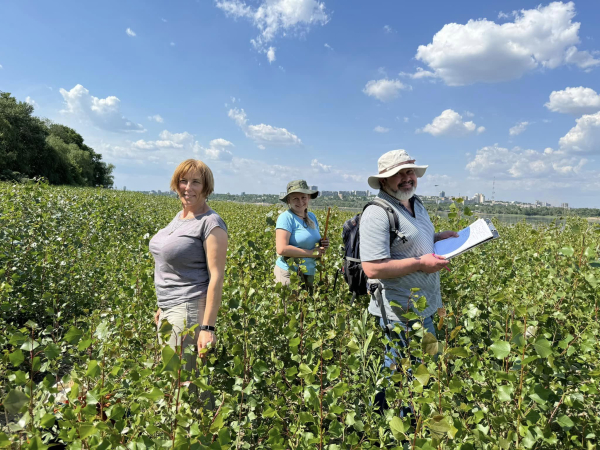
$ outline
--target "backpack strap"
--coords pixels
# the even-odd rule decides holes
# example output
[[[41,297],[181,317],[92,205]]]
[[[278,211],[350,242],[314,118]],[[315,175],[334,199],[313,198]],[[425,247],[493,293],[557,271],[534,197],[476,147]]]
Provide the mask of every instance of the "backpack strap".
[[[363,211],[369,206],[374,205],[378,206],[384,209],[387,214],[390,227],[390,247],[397,236],[401,239],[403,243],[407,243],[407,238],[405,236],[400,230],[399,219],[392,206],[385,200],[377,197],[371,201],[364,206]]]

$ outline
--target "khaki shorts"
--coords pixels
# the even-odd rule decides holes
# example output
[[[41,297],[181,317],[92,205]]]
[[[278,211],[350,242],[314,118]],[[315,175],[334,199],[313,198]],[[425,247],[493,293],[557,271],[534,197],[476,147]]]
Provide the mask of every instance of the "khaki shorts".
[[[290,276],[290,272],[283,269],[276,265],[275,264],[274,273],[276,282],[281,282],[285,286],[289,286],[291,282]],[[310,275],[300,274],[301,280],[303,285],[310,289],[313,287],[314,281],[314,275]]]

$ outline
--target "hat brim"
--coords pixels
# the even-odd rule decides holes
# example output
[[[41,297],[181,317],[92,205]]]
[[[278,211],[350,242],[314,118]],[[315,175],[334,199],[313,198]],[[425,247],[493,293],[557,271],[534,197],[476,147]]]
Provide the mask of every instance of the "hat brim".
[[[368,183],[371,188],[376,190],[380,189],[380,185],[379,180],[393,176],[401,170],[412,168],[415,172],[417,178],[421,178],[425,173],[429,165],[421,166],[410,164],[399,166],[390,171],[383,174],[374,175],[368,178]]]
[[[287,203],[287,198],[290,194],[295,193],[301,193],[309,195],[311,199],[314,199],[318,197],[319,191],[310,190],[304,189],[296,189],[279,198],[279,200],[285,203]]]

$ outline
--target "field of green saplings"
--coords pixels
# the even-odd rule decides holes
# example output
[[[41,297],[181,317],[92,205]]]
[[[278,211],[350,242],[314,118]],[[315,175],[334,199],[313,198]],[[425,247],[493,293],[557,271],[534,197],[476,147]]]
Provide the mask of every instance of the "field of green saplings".
[[[153,317],[156,307],[153,283],[153,261],[147,247],[150,237],[169,222],[179,208],[177,199],[101,189],[56,187],[34,182],[27,184],[0,183],[0,448],[31,449],[371,449],[595,449],[600,435],[600,323],[598,315],[600,296],[600,227],[578,219],[559,221],[546,227],[496,225],[503,238],[452,260],[451,272],[441,272],[442,294],[449,315],[443,320],[436,317],[437,340],[416,324],[411,334],[407,358],[397,362],[394,373],[382,368],[384,334],[365,311],[366,298],[353,303],[341,276],[334,287],[335,272],[341,265],[341,227],[350,214],[332,209],[329,230],[331,250],[320,266],[323,276],[313,295],[276,285],[271,274],[275,258],[275,222],[280,206],[265,207],[227,202],[209,202],[228,224],[230,237],[223,301],[217,324],[218,344],[195,374],[184,371],[180,363],[182,355],[159,345]],[[432,218],[437,230],[462,228],[474,219],[467,207],[454,203],[449,219]],[[385,389],[389,408],[382,416],[374,407],[374,396]],[[401,416],[402,406],[411,406],[415,414]],[[214,409],[203,405],[206,397],[214,397]],[[415,291],[415,304],[422,307],[425,300]],[[317,210],[323,230],[326,212]],[[168,323],[160,331],[168,334]]]

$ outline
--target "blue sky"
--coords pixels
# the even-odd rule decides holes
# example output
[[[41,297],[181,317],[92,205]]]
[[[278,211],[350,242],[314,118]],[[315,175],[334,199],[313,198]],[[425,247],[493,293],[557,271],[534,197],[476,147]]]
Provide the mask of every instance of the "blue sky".
[[[157,2],[43,2],[26,0],[0,3],[0,89],[34,105],[35,114],[75,128],[108,161],[116,165],[115,185],[137,190],[166,189],[175,164],[189,157],[205,160],[215,173],[216,192],[279,193],[291,179],[302,178],[324,190],[368,189],[366,177],[377,172],[377,158],[386,151],[402,148],[430,169],[419,182],[418,193],[429,194],[472,195],[480,191],[490,198],[495,177],[495,199],[530,201],[567,202],[573,206],[600,207],[600,5],[595,1],[540,3],[532,1],[399,2],[395,1],[237,0]]]

